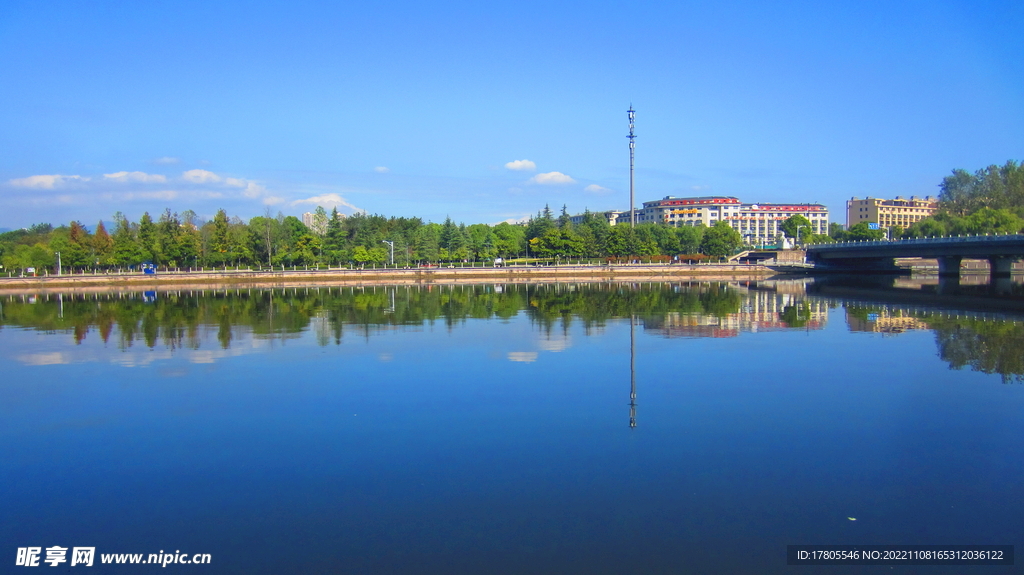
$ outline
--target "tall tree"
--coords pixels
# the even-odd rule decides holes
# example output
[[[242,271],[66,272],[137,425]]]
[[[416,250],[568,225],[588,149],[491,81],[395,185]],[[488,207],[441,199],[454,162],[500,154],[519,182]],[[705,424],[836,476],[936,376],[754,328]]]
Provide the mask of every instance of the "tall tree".
[[[557,222],[557,226],[560,228],[566,228],[571,227],[571,218],[567,211],[567,205],[563,204],[560,215]]]
[[[156,256],[156,231],[154,222],[148,212],[144,212],[139,222],[137,233],[137,240],[139,245],[141,258],[145,261],[153,261]]]
[[[114,218],[116,227],[113,236],[113,263],[117,265],[126,266],[131,266],[143,261],[142,252],[137,240],[132,224],[121,212],[116,212]]]
[[[96,229],[93,235],[93,247],[95,255],[100,264],[105,266],[113,263],[113,252],[114,242],[112,238],[108,233],[101,219],[97,224]]]
[[[229,221],[225,209],[219,209],[213,218],[210,240],[210,249],[215,255],[213,264],[222,264],[230,260],[231,241],[229,235]]]

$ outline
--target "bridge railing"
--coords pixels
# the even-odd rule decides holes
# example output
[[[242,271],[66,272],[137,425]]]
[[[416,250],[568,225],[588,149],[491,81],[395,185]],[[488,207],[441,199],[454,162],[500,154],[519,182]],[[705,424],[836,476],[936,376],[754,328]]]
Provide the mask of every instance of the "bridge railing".
[[[860,248],[876,246],[902,246],[969,243],[988,243],[1020,241],[1024,242],[1024,234],[1016,234],[994,235],[984,234],[986,235],[968,235],[902,239],[896,240],[871,240],[815,244],[806,246],[805,250],[810,251],[841,248]]]

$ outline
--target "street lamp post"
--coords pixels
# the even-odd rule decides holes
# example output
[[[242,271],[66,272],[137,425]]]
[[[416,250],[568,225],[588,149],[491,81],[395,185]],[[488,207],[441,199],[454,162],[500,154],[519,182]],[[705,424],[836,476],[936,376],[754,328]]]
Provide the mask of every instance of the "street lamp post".
[[[62,267],[61,264],[61,256],[60,252],[54,252],[57,257],[57,276],[60,276]]]
[[[390,265],[394,265],[394,241],[382,240],[382,243],[385,243],[389,245],[389,249],[390,255],[389,259],[390,261]]]

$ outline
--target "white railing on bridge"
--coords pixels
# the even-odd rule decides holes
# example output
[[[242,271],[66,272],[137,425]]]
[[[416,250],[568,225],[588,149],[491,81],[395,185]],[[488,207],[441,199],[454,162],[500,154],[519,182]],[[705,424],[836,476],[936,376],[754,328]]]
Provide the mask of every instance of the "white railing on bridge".
[[[898,246],[940,244],[949,243],[953,244],[962,243],[988,243],[1012,241],[1019,241],[1024,242],[1024,234],[1018,234],[992,235],[986,234],[984,235],[967,235],[891,240],[871,240],[815,244],[806,246],[807,251],[822,249],[847,248],[860,248],[874,246]]]

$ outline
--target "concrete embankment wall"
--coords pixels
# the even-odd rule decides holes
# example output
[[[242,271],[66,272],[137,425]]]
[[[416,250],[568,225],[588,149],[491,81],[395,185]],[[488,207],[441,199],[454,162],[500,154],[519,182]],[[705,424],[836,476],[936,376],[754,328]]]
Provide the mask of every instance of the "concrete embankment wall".
[[[318,284],[357,284],[401,285],[443,282],[486,282],[519,283],[542,281],[573,282],[608,281],[678,281],[682,279],[729,280],[762,279],[773,273],[761,265],[722,264],[718,265],[646,265],[521,267],[495,268],[430,268],[298,271],[231,271],[183,273],[74,275],[16,278],[0,278],[0,293],[47,289],[92,287],[146,289],[159,289],[164,287],[238,285],[257,287],[276,287]]]

